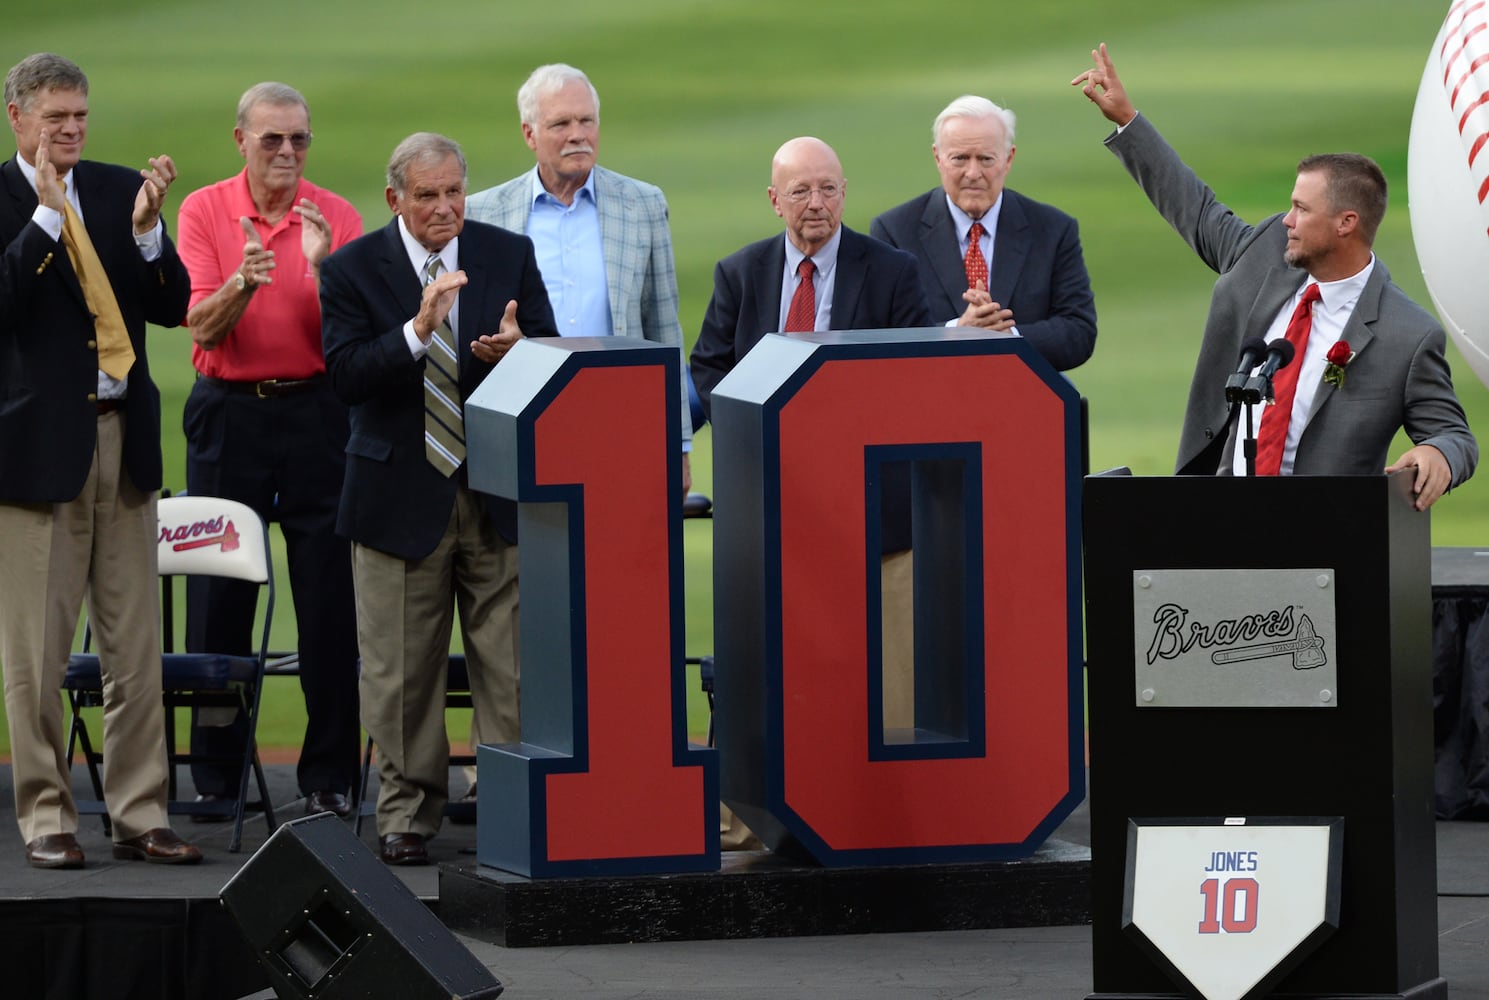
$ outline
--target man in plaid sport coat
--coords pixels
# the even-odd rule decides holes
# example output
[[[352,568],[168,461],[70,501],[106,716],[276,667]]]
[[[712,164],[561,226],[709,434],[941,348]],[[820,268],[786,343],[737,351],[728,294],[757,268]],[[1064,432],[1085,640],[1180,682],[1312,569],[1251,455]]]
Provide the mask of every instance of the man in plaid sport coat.
[[[528,235],[533,241],[561,335],[570,336],[610,335],[638,337],[678,349],[681,361],[683,469],[684,490],[691,486],[688,459],[692,434],[687,376],[678,311],[678,293],[665,196],[658,187],[608,170],[595,164],[599,129],[599,97],[584,72],[562,63],[538,67],[519,90],[517,100],[525,142],[536,153],[536,169],[467,198],[467,217]]]
[[[466,217],[530,236],[560,334],[567,336],[631,336],[669,346],[679,352],[681,385],[682,483],[685,493],[691,486],[689,456],[692,435],[686,358],[682,354],[682,332],[678,316],[678,294],[666,200],[659,187],[598,167],[599,97],[584,72],[562,63],[537,67],[518,91],[517,101],[525,143],[535,152],[536,167],[502,184],[467,197]],[[478,745],[483,720],[473,714],[471,744]],[[472,784],[463,801],[474,801],[474,768],[466,770]]]

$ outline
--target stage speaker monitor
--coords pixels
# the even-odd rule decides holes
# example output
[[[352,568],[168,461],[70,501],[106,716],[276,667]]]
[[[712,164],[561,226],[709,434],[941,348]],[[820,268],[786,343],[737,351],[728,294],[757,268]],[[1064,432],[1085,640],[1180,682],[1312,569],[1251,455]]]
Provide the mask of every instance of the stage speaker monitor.
[[[331,814],[319,814],[283,824],[223,888],[220,897],[258,957],[279,997],[300,1000],[343,1000],[347,998],[398,997],[402,1000],[483,1000],[500,996],[503,986],[345,824]]]

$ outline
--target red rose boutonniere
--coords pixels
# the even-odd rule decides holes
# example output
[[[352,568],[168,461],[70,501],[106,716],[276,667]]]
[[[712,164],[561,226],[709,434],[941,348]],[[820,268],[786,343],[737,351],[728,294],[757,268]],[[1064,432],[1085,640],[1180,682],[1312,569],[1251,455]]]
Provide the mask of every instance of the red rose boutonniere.
[[[1346,373],[1345,369],[1354,358],[1355,354],[1345,340],[1339,340],[1328,351],[1326,355],[1326,365],[1323,376],[1325,382],[1339,388],[1343,387]]]

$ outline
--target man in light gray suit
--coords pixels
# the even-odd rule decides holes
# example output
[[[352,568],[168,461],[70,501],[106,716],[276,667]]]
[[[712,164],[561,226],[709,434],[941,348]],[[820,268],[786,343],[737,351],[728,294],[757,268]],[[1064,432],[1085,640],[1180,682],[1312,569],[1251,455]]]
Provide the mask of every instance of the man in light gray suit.
[[[537,67],[518,91],[517,100],[524,140],[537,156],[535,169],[469,197],[466,216],[530,236],[562,336],[612,335],[638,337],[683,351],[677,287],[666,199],[658,187],[605,169],[596,163],[599,134],[599,97],[585,73],[562,63]],[[682,358],[682,393],[683,487],[690,488],[691,427],[686,358]]]
[[[1415,469],[1416,507],[1422,511],[1473,473],[1479,452],[1453,388],[1442,326],[1398,289],[1370,248],[1386,207],[1386,181],[1378,166],[1359,154],[1326,154],[1301,161],[1289,211],[1252,226],[1235,216],[1133,107],[1103,45],[1092,53],[1094,66],[1072,80],[1118,129],[1105,140],[1160,212],[1220,278],[1215,289],[1186,410],[1176,469],[1179,474],[1244,473],[1223,389],[1248,337],[1276,340],[1292,327],[1312,325],[1294,361],[1296,389],[1290,406],[1273,406],[1261,421],[1256,469],[1263,474],[1271,417],[1283,417],[1272,436],[1276,451],[1273,471],[1283,474],[1344,475]],[[1396,431],[1403,428],[1415,444],[1387,468],[1388,449]],[[1280,399],[1284,382],[1285,368],[1276,375]]]
[[[659,187],[601,168],[596,162],[599,133],[599,96],[585,73],[567,64],[538,66],[520,88],[516,97],[524,140],[536,156],[536,168],[466,199],[466,217],[530,236],[561,336],[632,336],[669,346],[679,351],[681,380],[682,484],[685,492],[691,488],[689,453],[692,435],[686,358],[682,356],[682,333],[678,316],[678,294],[666,199]],[[478,744],[483,722],[478,711],[472,718],[472,745]],[[463,801],[474,801],[474,768],[466,770],[472,784]]]

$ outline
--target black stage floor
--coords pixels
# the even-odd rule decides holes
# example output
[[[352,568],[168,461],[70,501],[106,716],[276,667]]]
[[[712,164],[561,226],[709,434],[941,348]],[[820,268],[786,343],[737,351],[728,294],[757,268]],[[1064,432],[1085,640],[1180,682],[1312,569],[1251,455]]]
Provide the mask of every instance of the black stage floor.
[[[864,998],[988,998],[1020,1000],[1085,997],[1091,989],[1089,928],[1077,925],[1004,929],[747,938],[641,943],[504,947],[463,932],[459,940],[501,980],[512,1000],[548,998]],[[0,767],[0,971],[0,995],[10,1000],[175,997],[233,1000],[250,995],[272,996],[231,920],[217,904],[217,893],[267,839],[262,818],[249,820],[242,853],[228,854],[228,824],[191,824],[178,817],[178,829],[205,850],[202,866],[175,868],[113,861],[98,819],[85,817],[79,838],[90,860],[81,871],[47,872],[28,868],[14,818],[9,766]],[[1439,961],[1453,1000],[1489,1000],[1489,823],[1438,823]],[[435,865],[394,873],[441,916],[440,880],[468,876],[474,861],[475,827],[448,825],[430,845]],[[284,820],[300,813],[290,765],[269,768],[272,797]],[[1085,810],[1081,808],[1052,838],[1067,854],[1090,842]],[[130,926],[130,914],[172,914],[168,933],[137,933],[98,930]],[[771,864],[770,858],[728,859],[725,866]],[[375,840],[369,818],[361,836],[370,846]],[[63,969],[47,962],[77,955]]]

